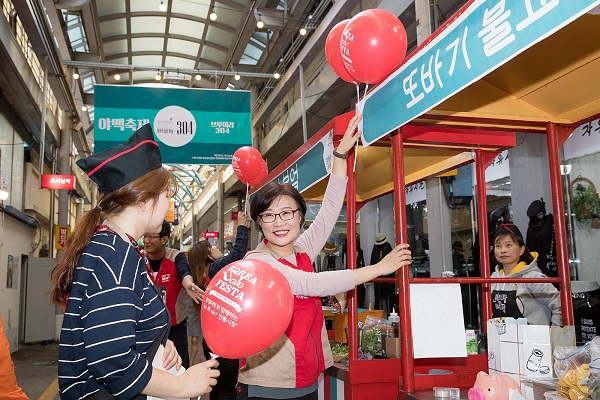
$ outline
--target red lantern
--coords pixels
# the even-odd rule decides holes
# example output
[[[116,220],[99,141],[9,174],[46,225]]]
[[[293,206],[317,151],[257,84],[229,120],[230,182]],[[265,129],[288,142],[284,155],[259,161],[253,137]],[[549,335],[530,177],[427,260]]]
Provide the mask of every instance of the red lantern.
[[[328,63],[336,74],[342,79],[353,84],[357,80],[351,76],[344,65],[340,51],[340,42],[342,33],[346,25],[351,19],[347,19],[340,22],[333,27],[327,37],[325,47],[325,53]]]
[[[261,171],[261,162],[264,162],[260,153],[256,148],[249,146],[245,146],[237,149],[232,158],[232,167],[237,177],[245,184],[247,184],[258,176]]]
[[[246,357],[260,352],[272,345],[286,330],[291,320],[294,300],[291,288],[285,276],[277,269],[264,261],[254,260],[242,260],[230,264],[217,273],[208,285],[202,302],[201,315],[201,323],[204,337],[212,352],[222,357],[233,359]]]
[[[342,34],[340,45],[340,51],[344,65],[349,73],[359,81],[371,84],[376,84],[381,82],[400,66],[405,56],[407,48],[407,36],[403,25],[395,15],[385,10],[379,9],[361,11],[348,22]]]

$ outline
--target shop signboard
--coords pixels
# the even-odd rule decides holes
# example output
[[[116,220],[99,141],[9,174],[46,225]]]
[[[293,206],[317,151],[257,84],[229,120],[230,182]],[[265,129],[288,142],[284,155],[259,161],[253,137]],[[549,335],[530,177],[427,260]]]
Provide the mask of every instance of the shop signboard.
[[[590,121],[577,127],[563,145],[564,159],[568,160],[600,152],[600,119],[595,119],[597,120]]]
[[[75,175],[66,175],[46,174],[42,175],[41,187],[46,189],[69,190],[75,190]]]
[[[329,175],[331,171],[333,162],[333,129],[302,155],[299,159],[294,162],[274,179],[276,181],[280,183],[288,183],[295,187],[301,193],[320,181]]]
[[[58,250],[64,249],[65,246],[68,238],[70,234],[71,230],[70,226],[55,226],[55,248]]]
[[[96,85],[94,97],[95,106],[94,149],[97,153],[126,141],[130,135],[146,123],[150,123],[160,147],[163,163],[229,165],[234,152],[241,146],[251,145],[250,91],[238,91],[178,88],[144,87],[113,85]]]
[[[457,15],[456,19],[409,59],[395,72],[365,97],[363,116],[360,128],[363,132],[363,143],[365,147],[392,131],[428,111],[443,101],[499,67],[519,54],[563,27],[600,3],[600,0],[556,0],[542,1],[522,0],[518,1],[474,0],[462,14]]]
[[[203,237],[207,239],[215,239],[219,237],[219,232],[213,231],[206,231],[203,233]]]

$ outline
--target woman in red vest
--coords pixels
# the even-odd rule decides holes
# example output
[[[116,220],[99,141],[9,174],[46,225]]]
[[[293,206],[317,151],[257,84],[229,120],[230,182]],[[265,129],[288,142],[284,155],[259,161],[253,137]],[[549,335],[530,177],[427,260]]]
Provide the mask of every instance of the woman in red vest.
[[[402,266],[410,265],[411,256],[407,244],[398,245],[377,264],[353,270],[327,271],[315,273],[312,263],[329,238],[340,213],[346,193],[348,155],[360,136],[360,131],[356,131],[360,117],[358,113],[350,122],[346,132],[333,152],[333,163],[331,173],[320,211],[311,226],[300,235],[306,212],[306,204],[300,193],[292,185],[269,182],[254,195],[250,208],[252,219],[264,238],[254,251],[248,253],[245,258],[264,261],[281,271],[290,283],[294,297],[294,307],[292,319],[284,335],[269,348],[244,360],[239,374],[237,399],[283,399],[314,400],[318,399],[318,378],[324,370],[334,364],[325,328],[320,297],[352,290],[358,285],[380,276],[392,273]]]

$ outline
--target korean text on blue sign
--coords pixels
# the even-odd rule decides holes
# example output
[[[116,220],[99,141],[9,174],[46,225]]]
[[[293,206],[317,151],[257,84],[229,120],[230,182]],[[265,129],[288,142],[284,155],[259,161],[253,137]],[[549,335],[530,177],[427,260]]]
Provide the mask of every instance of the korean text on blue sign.
[[[366,96],[362,120],[363,140],[366,146],[431,109],[452,95],[484,76],[575,19],[598,4],[599,0],[486,0],[476,0],[443,31],[404,64],[383,83]]]

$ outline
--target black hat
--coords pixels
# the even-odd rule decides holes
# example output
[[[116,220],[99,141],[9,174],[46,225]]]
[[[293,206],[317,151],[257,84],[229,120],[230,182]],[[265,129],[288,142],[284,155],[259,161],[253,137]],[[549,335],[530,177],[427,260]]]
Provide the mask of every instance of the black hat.
[[[145,124],[128,139],[125,143],[118,145],[99,153],[77,161],[77,165],[99,186],[99,191],[103,194],[111,193],[149,172],[162,166],[161,156],[158,143],[154,139],[153,133],[150,124]]]
[[[465,251],[463,247],[463,242],[459,240],[456,241],[455,240],[452,246],[453,249],[459,251],[459,252],[463,252]]]
[[[495,237],[497,237],[501,235],[505,235],[510,234],[515,235],[521,237],[522,240],[524,238],[523,237],[520,231],[517,226],[511,223],[504,223],[506,224],[501,224],[497,229],[495,233]]]
[[[527,217],[532,218],[538,215],[538,214],[542,212],[545,214],[545,204],[543,201],[539,200],[534,200],[530,205],[527,210]]]

